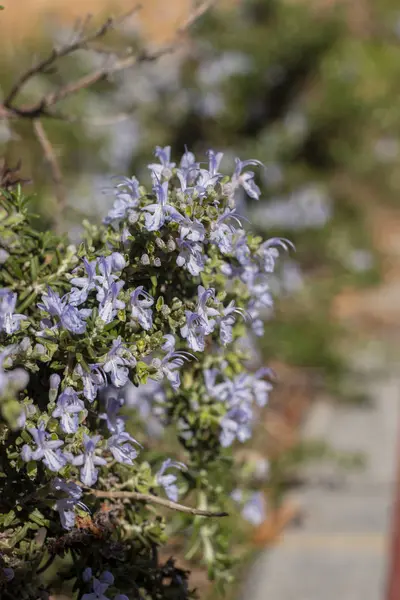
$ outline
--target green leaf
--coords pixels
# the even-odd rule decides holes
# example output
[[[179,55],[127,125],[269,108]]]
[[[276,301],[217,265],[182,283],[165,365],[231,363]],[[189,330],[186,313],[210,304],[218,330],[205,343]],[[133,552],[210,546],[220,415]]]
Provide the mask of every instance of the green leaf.
[[[36,478],[37,474],[37,465],[36,461],[29,461],[27,464],[26,468],[27,472],[29,478],[33,480]]]

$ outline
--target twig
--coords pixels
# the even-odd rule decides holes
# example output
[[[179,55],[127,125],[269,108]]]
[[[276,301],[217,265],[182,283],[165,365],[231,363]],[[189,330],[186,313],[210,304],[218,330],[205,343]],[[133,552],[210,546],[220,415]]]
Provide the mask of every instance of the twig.
[[[14,99],[20,92],[23,87],[31,78],[40,73],[44,73],[60,58],[64,57],[84,48],[86,48],[88,44],[101,38],[118,24],[139,10],[142,6],[138,5],[127,14],[117,19],[109,18],[96,30],[92,34],[82,35],[92,17],[88,16],[81,27],[81,34],[77,36],[76,40],[57,49],[54,48],[48,56],[38,62],[22,74],[12,87],[4,102],[5,108],[12,108],[12,103]]]
[[[33,119],[33,126],[34,132],[41,146],[43,153],[48,164],[49,165],[52,177],[55,187],[55,192],[58,202],[58,207],[55,219],[55,225],[57,230],[60,231],[61,227],[61,216],[66,204],[66,196],[62,174],[54,149],[44,129],[43,125],[39,119]]]
[[[97,497],[107,499],[121,499],[142,501],[151,504],[157,504],[176,511],[199,516],[212,517],[224,517],[229,515],[225,512],[217,512],[189,507],[154,495],[127,491],[108,491],[98,490],[84,486],[82,483],[78,482],[79,485],[85,488],[88,492]]]
[[[151,52],[144,50],[133,56],[131,55],[118,59],[110,66],[105,66],[98,69],[62,86],[57,90],[46,95],[32,105],[18,107],[12,106],[12,101],[26,82],[33,76],[44,71],[59,58],[76,50],[86,47],[89,42],[99,38],[115,26],[117,22],[122,22],[122,18],[117,21],[109,19],[102,27],[93,34],[66,46],[58,51],[54,50],[49,57],[43,60],[23,74],[8,95],[3,107],[0,106],[0,119],[2,115],[1,108],[4,112],[4,106],[13,115],[24,118],[36,118],[40,116],[49,116],[48,109],[60,101],[114,74],[132,67],[142,62],[151,62],[175,50],[179,44],[181,36],[210,8],[214,0],[204,0],[195,8],[184,22],[178,28],[173,41]]]
[[[66,203],[66,196],[60,167],[52,145],[39,119],[43,117],[67,120],[71,120],[49,110],[62,100],[105,79],[111,75],[132,67],[142,62],[155,60],[175,50],[179,44],[181,37],[211,6],[214,0],[203,0],[194,9],[176,31],[173,41],[153,51],[143,50],[135,55],[129,54],[123,57],[119,57],[111,64],[106,65],[62,86],[58,89],[45,95],[33,104],[17,106],[14,102],[27,82],[36,75],[48,73],[59,59],[71,54],[79,49],[87,49],[92,42],[98,40],[141,8],[138,4],[132,11],[118,18],[108,19],[96,30],[90,34],[84,34],[91,17],[84,19],[78,30],[76,39],[58,49],[53,49],[49,55],[38,62],[22,74],[12,87],[3,104],[0,104],[0,119],[13,120],[20,118],[26,118],[32,120],[35,134],[42,148],[45,157],[49,165],[55,186],[55,192],[59,204],[56,219],[56,227],[59,231],[62,213]]]

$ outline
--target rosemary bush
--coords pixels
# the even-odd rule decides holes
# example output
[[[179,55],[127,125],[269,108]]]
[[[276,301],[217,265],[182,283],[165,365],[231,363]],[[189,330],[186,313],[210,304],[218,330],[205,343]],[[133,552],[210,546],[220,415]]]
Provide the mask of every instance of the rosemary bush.
[[[232,444],[249,440],[258,408],[267,404],[271,375],[269,369],[248,370],[252,336],[263,334],[262,309],[272,305],[269,283],[280,249],[289,249],[290,242],[275,237],[266,241],[245,229],[235,203],[243,192],[256,201],[261,194],[249,167],[263,168],[259,161],[236,159],[232,177],[220,173],[222,154],[209,151],[203,164],[186,150],[178,166],[170,160],[170,148],[156,148],[157,162],[149,165],[153,186],[146,190],[135,177],[117,180],[114,204],[101,227],[86,222],[80,247],[70,245],[66,239],[34,227],[28,199],[18,187],[2,191],[0,210],[0,402],[1,413],[0,480],[0,596],[5,599],[17,598],[33,600],[67,588],[75,599],[185,599],[193,596],[186,571],[177,567],[173,559],[162,561],[158,554],[172,532],[185,536],[188,557],[199,556],[208,566],[209,576],[222,583],[230,580],[229,538],[221,530],[222,517],[233,507],[231,496],[240,479],[240,472],[232,472]],[[246,517],[256,523],[260,500],[256,494],[245,506]],[[167,448],[177,448],[175,457],[155,451],[163,435],[171,436]],[[53,560],[58,566],[57,574],[49,578]]]

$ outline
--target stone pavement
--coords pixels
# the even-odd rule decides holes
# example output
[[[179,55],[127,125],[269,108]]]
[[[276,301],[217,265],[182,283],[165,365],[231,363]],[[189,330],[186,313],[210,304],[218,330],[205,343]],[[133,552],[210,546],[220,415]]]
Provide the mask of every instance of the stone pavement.
[[[344,473],[325,464],[305,471],[308,483],[296,497],[305,513],[302,525],[286,530],[280,543],[260,554],[243,585],[240,598],[248,600],[383,600],[387,567],[389,541],[388,532],[393,499],[393,489],[396,470],[396,445],[400,416],[400,374],[396,373],[398,363],[389,349],[378,360],[373,347],[371,356],[359,355],[358,362],[364,366],[365,380],[363,385],[369,392],[371,403],[366,406],[352,406],[320,400],[312,411],[304,430],[304,437],[324,440],[338,450],[363,453],[367,462],[364,469]],[[372,374],[371,365],[376,366],[377,360],[384,370],[379,376]]]

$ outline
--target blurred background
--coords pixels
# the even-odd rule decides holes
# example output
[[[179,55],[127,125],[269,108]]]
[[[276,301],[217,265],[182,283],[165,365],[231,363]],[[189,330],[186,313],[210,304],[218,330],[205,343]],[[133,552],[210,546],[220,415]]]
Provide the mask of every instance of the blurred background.
[[[234,522],[238,575],[251,599],[292,600],[331,600],[340,594],[347,600],[383,600],[390,566],[391,512],[395,494],[396,445],[398,408],[397,366],[400,307],[400,104],[400,8],[396,0],[223,0],[214,3],[183,38],[174,52],[109,77],[59,103],[60,118],[42,119],[60,171],[65,205],[61,229],[77,242],[82,220],[99,221],[112,204],[109,189],[114,175],[135,175],[148,181],[146,167],[155,145],[171,145],[173,157],[188,149],[201,153],[210,148],[224,152],[223,170],[232,171],[235,157],[259,159],[267,167],[258,174],[263,199],[243,201],[243,211],[262,235],[287,237],[295,243],[297,252],[285,258],[272,285],[276,303],[258,348],[262,361],[275,369],[279,380],[269,406],[260,415],[258,431],[250,446],[236,448],[238,463],[249,465],[249,479],[259,502],[254,510],[243,504],[243,522]],[[73,38],[78,20],[92,12],[94,24],[133,8],[132,0],[9,0],[0,14],[0,92],[3,99],[19,76],[34,60]],[[11,167],[21,160],[21,170],[44,228],[51,228],[57,208],[57,195],[49,166],[30,119],[0,119],[0,155]],[[190,0],[143,0],[141,9],[103,40],[116,56],[131,48],[156,47],[169,42],[194,8]],[[16,99],[18,106],[29,105],[63,83],[102,66],[108,58],[95,43],[60,61],[58,70],[34,76]],[[181,556],[181,562],[191,570],[201,598],[216,598],[217,592],[201,566]],[[180,555],[180,542],[165,551]],[[228,598],[237,598],[237,586],[228,590]]]

